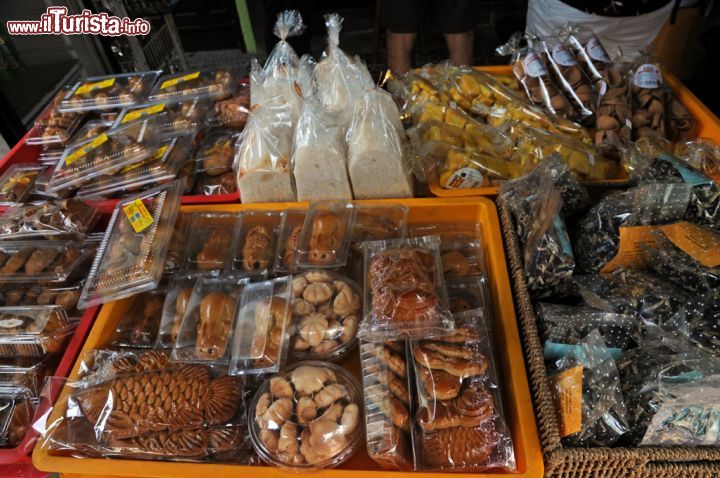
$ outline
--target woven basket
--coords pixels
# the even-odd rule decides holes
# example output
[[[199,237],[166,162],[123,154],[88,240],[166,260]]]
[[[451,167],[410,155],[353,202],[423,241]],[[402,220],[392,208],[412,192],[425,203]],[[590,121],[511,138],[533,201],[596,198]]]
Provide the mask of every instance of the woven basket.
[[[546,371],[541,340],[537,326],[537,319],[526,284],[521,251],[514,220],[505,202],[499,196],[497,202],[505,241],[515,299],[519,314],[520,328],[540,434],[540,442],[545,462],[545,475],[549,477],[589,477],[600,478],[629,477],[636,478],[687,477],[720,477],[720,447],[679,447],[665,448],[661,447],[617,448],[606,447],[586,448],[565,447],[561,443],[552,392]]]

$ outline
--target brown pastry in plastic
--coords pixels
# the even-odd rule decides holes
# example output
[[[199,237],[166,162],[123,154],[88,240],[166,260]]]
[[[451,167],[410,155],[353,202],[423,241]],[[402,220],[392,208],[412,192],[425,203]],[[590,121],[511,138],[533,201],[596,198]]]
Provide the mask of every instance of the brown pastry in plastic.
[[[302,230],[302,226],[297,226],[293,228],[290,234],[286,240],[284,247],[283,262],[289,271],[295,269],[294,261],[297,248],[298,244],[298,239],[300,234]]]
[[[63,291],[57,294],[55,298],[54,304],[61,306],[64,310],[68,312],[74,310],[76,307],[77,302],[80,296],[80,290],[75,289],[71,290]]]
[[[498,439],[490,421],[485,426],[473,427],[457,427],[421,433],[421,438],[423,445],[422,460],[425,466],[439,469],[487,462],[495,449]]]
[[[34,275],[39,273],[46,269],[55,259],[59,253],[55,248],[37,248],[31,255],[26,262],[24,268],[26,273],[30,275]]]
[[[466,277],[472,273],[472,266],[467,258],[459,251],[451,251],[442,255],[441,258],[444,276],[446,278]]]
[[[8,428],[8,435],[7,446],[11,448],[17,447],[24,438],[32,423],[33,413],[33,408],[29,399],[19,399],[21,400],[16,400]]]
[[[188,430],[151,432],[141,436],[124,439],[110,438],[109,446],[114,454],[139,458],[156,458],[160,457],[173,458],[177,457],[188,458],[203,458],[232,449],[237,448],[242,440],[242,435],[239,427],[232,426],[230,427],[212,427],[205,429],[201,428]]]
[[[205,151],[206,156],[203,159],[203,167],[206,173],[212,176],[217,176],[228,172],[232,165],[234,150],[233,143],[231,138],[228,138],[221,141],[218,141]]]
[[[240,95],[224,101],[217,102],[215,105],[215,111],[218,117],[224,126],[235,129],[240,129],[244,127],[247,121],[249,110],[249,95]]]
[[[34,251],[33,247],[23,247],[9,257],[3,266],[0,270],[0,274],[13,274],[20,270]]]
[[[175,314],[174,313],[171,333],[171,341],[176,342],[180,329],[192,292],[192,287],[186,287],[180,291],[176,299],[176,303]]]
[[[259,304],[255,311],[255,331],[250,350],[250,356],[258,357],[255,361],[255,366],[259,367],[270,366],[274,365],[279,356],[279,348],[282,342],[282,335],[289,325],[291,318],[291,311],[285,299],[275,297],[271,299],[270,303]]]
[[[462,382],[459,378],[442,370],[431,370],[425,367],[417,367],[418,376],[428,396],[433,397],[438,400],[445,400],[454,399],[459,393]]]
[[[116,376],[118,375],[154,371],[160,371],[168,367],[169,355],[169,351],[163,350],[152,350],[136,355],[121,356],[112,361],[111,368],[111,374]]]
[[[198,269],[207,270],[222,269],[224,264],[231,238],[231,231],[224,229],[214,229],[201,251],[197,255],[196,260]]]
[[[197,365],[183,365],[177,369],[145,372],[120,376],[102,384],[82,390],[74,396],[86,418],[93,424],[100,425],[107,436],[119,439],[137,437],[152,431],[176,431],[222,424],[231,419],[237,411],[242,394],[239,378],[228,376],[213,379],[209,367]],[[104,422],[98,423],[102,416]]]
[[[233,319],[235,307],[235,299],[225,294],[217,292],[211,292],[202,299],[199,309],[200,320],[198,326],[196,345],[196,353],[198,357],[209,360],[222,358],[225,353]]]
[[[471,383],[453,400],[436,400],[421,408],[419,412],[418,421],[421,428],[426,431],[440,430],[455,427],[474,427],[479,426],[492,418],[494,413],[493,398],[484,386]]]
[[[245,237],[245,240],[242,247],[242,268],[246,271],[260,271],[268,269],[272,260],[274,251],[272,250],[273,234],[266,226],[258,225],[250,229]]]
[[[467,354],[467,350],[462,346],[458,346],[453,348],[447,347],[440,349],[427,347],[430,345],[437,345],[430,342],[425,344],[414,346],[413,351],[415,360],[421,365],[430,369],[442,370],[457,377],[464,378],[483,374],[487,368],[488,364],[486,359],[480,354],[473,353]]]
[[[208,175],[199,178],[195,187],[195,194],[203,195],[231,194],[237,192],[237,186],[234,173],[231,171],[215,176]]]
[[[319,214],[313,219],[311,236],[309,246],[309,261],[313,264],[322,265],[331,264],[337,259],[334,251],[340,248],[345,230],[339,217],[335,214],[331,212],[325,212]]]
[[[154,294],[142,296],[143,297],[143,305],[142,312],[130,332],[130,343],[139,346],[151,346],[155,341],[164,302],[164,294]]]

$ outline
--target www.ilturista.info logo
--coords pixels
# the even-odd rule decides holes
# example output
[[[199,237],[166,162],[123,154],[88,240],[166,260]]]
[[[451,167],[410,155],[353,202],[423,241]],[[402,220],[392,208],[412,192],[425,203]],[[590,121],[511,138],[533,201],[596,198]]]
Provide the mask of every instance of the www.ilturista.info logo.
[[[150,32],[151,26],[147,20],[140,18],[132,20],[126,17],[122,18],[104,13],[95,14],[85,8],[79,15],[68,15],[68,7],[60,6],[48,7],[39,21],[7,21],[7,29],[10,35],[65,35],[88,34],[108,36],[135,35],[146,35]]]

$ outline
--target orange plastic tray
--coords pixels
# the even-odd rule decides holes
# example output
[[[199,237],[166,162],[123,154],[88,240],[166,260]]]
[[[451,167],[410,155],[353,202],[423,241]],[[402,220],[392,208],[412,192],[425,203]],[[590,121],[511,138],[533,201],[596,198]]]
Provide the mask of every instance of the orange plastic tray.
[[[674,90],[678,98],[688,109],[696,119],[697,123],[695,134],[699,138],[709,138],[720,144],[720,119],[715,115],[687,88],[673,75],[668,72],[664,72],[664,78],[669,86]],[[499,187],[495,186],[479,188],[457,189],[445,189],[437,182],[433,181],[428,184],[430,193],[437,197],[495,196],[499,193]],[[478,70],[497,75],[512,75],[511,66],[501,65],[499,66],[489,66],[475,67]],[[628,179],[619,179],[596,182],[605,185],[615,183],[619,185],[626,184]],[[594,182],[587,182],[588,186]]]
[[[543,462],[514,309],[502,239],[495,205],[487,198],[442,199],[426,199],[358,201],[362,203],[398,202],[410,206],[409,223],[477,222],[481,228],[493,309],[495,313],[493,327],[498,374],[502,382],[503,406],[514,444],[518,470],[514,473],[485,473],[480,476],[497,477],[503,476],[540,477],[543,473]],[[152,477],[211,476],[215,478],[244,476],[258,478],[298,477],[298,475],[267,466],[245,466],[208,463],[204,464],[114,459],[83,459],[52,455],[39,441],[33,453],[33,464],[41,470],[92,476],[135,476]],[[364,446],[347,462],[338,469],[315,472],[313,476],[328,478],[366,478],[370,472],[377,478],[397,478],[402,477],[431,478],[445,475],[440,473],[383,471],[368,457]],[[122,317],[129,304],[129,299],[104,305],[82,351],[103,347],[107,344],[118,320]],[[279,209],[303,207],[308,203],[279,203],[255,205],[209,205],[183,206],[181,211],[239,211],[245,209]],[[356,354],[350,354],[350,368],[351,372],[359,370],[359,359]],[[58,405],[48,421],[52,422],[65,411],[63,405]],[[453,473],[454,477],[477,477],[479,474]],[[77,362],[70,377],[77,377]],[[66,389],[61,392],[61,399],[71,391]]]

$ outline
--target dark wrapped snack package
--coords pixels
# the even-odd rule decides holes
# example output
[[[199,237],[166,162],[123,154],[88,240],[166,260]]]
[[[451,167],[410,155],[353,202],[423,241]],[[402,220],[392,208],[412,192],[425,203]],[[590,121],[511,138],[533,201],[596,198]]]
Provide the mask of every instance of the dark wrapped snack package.
[[[590,275],[576,275],[573,279],[581,296],[587,305],[605,311],[636,316],[646,324],[660,324],[672,315],[689,300],[690,295],[681,288],[657,275],[640,271],[621,269],[608,274]]]
[[[605,344],[598,330],[593,330],[580,342],[578,347],[559,360],[553,365],[557,373],[550,373],[549,379],[555,396],[562,441],[566,446],[586,447],[591,446],[611,446],[619,441],[629,430],[626,418],[626,408],[620,388],[619,372],[611,352]]]
[[[720,289],[713,289],[693,298],[686,303],[684,307],[663,324],[663,329],[673,334],[684,338],[696,346],[713,355],[720,355],[720,312]]]

